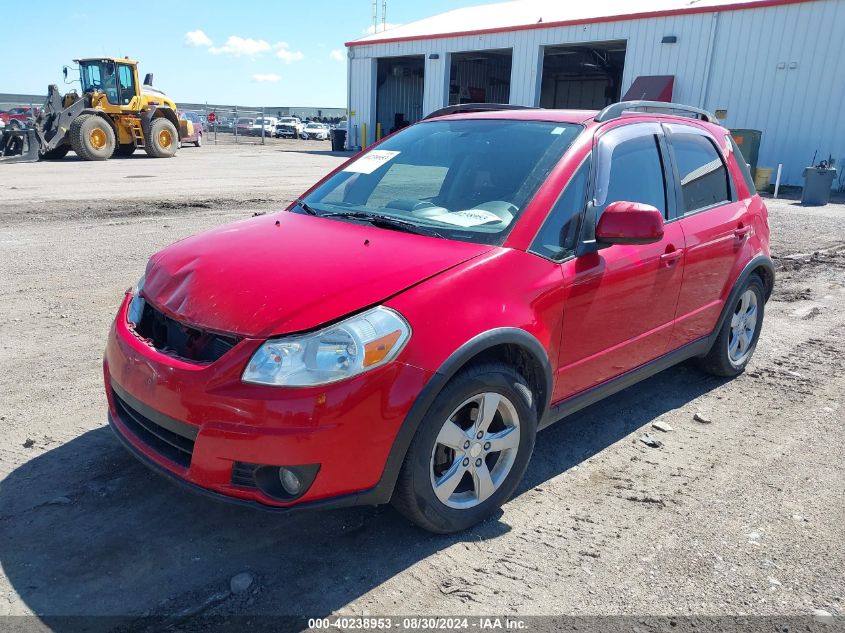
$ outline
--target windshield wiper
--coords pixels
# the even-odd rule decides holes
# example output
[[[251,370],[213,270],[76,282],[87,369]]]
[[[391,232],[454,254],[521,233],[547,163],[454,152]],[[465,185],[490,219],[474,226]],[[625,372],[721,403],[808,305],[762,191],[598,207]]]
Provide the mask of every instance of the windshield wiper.
[[[333,212],[321,214],[320,217],[360,220],[365,221],[379,228],[386,228],[421,235],[436,237],[446,239],[443,235],[432,229],[426,227],[422,227],[412,222],[384,215],[353,211],[348,211],[344,212]]]
[[[313,208],[302,200],[297,200],[296,203],[304,212],[310,215],[319,216],[320,214]]]

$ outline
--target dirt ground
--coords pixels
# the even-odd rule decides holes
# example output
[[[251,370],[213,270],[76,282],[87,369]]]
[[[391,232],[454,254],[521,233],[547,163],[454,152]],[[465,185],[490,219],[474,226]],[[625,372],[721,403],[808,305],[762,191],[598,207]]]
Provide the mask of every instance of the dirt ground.
[[[845,436],[842,431],[845,384],[845,204],[806,209],[793,200],[769,201],[778,277],[757,352],[746,374],[729,382],[706,376],[685,365],[666,371],[542,432],[523,484],[498,517],[458,536],[438,537],[416,530],[388,506],[279,516],[217,503],[184,491],[152,473],[127,453],[106,426],[101,364],[105,336],[125,288],[136,282],[150,254],[185,235],[282,206],[341,160],[322,144],[293,141],[265,146],[187,148],[171,161],[134,158],[93,164],[74,160],[3,167],[0,173],[0,521],[0,614],[166,616],[179,619],[199,614],[499,614],[776,615],[844,612]],[[647,430],[661,439],[662,448],[648,448],[637,440]],[[247,572],[245,591],[232,593],[229,581]],[[650,428],[658,420],[673,427],[666,433]]]

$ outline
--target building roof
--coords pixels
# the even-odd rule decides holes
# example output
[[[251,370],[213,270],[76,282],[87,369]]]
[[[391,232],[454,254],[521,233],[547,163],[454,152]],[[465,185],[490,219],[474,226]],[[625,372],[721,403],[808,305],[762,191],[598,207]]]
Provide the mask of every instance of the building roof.
[[[461,8],[436,15],[347,42],[346,46],[357,46],[402,41],[439,38],[554,27],[694,13],[750,9],[812,1],[808,0],[593,0],[587,2],[566,2],[562,0],[514,0],[514,1]]]

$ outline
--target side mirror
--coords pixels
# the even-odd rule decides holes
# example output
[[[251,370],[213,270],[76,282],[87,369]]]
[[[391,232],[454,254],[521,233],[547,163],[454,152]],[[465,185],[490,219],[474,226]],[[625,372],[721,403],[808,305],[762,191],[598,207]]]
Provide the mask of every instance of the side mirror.
[[[608,205],[602,214],[596,227],[595,236],[597,242],[608,244],[646,244],[658,242],[664,237],[664,223],[662,213],[653,206],[636,202],[618,201]]]
[[[63,68],[63,76],[66,81],[68,74],[68,68],[69,67],[65,66]]]
[[[154,85],[153,84],[153,73],[147,73],[144,80],[143,85],[150,86]]]

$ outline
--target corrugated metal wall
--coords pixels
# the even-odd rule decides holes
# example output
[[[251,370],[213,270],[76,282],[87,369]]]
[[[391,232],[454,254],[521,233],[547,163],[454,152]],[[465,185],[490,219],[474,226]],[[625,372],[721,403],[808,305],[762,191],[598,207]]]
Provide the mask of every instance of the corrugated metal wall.
[[[784,183],[802,184],[801,172],[818,149],[818,159],[833,155],[842,169],[845,163],[845,0],[819,0],[812,2],[736,11],[706,13],[482,35],[355,46],[351,63],[350,108],[354,113],[352,126],[375,122],[374,60],[378,57],[417,54],[425,54],[424,114],[448,103],[449,53],[500,48],[514,49],[510,103],[537,105],[539,97],[541,46],[614,40],[627,40],[623,94],[638,75],[676,75],[674,100],[712,110],[727,110],[726,127],[759,129],[763,131],[759,165],[772,167],[784,162]],[[677,44],[661,44],[663,35],[677,35]]]

